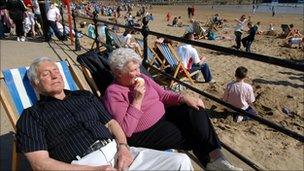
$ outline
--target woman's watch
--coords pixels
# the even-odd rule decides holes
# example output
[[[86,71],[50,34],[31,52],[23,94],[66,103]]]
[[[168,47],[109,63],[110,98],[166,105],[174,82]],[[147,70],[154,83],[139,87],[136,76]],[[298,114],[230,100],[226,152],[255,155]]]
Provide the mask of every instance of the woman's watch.
[[[119,142],[118,147],[123,146],[124,146],[129,150],[130,150],[130,146],[126,143],[120,143]]]

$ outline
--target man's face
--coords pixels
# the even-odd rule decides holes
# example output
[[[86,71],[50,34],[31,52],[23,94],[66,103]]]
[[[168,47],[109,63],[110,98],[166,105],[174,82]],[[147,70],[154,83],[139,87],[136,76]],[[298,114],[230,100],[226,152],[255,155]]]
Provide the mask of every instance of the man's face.
[[[38,81],[36,81],[36,87],[39,92],[45,95],[47,95],[54,96],[54,95],[62,93],[64,88],[64,84],[63,79],[59,70],[57,66],[54,62],[46,61],[43,62],[39,64],[37,71],[37,75]]]

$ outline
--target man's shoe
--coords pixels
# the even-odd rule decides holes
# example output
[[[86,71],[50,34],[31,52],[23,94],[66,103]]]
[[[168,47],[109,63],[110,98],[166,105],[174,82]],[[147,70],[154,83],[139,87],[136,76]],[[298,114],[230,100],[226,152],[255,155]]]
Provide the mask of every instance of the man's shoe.
[[[226,160],[221,157],[220,157],[214,161],[207,164],[206,170],[210,171],[213,170],[220,171],[218,170],[227,171],[243,171],[243,169],[239,168],[238,168],[234,166]]]

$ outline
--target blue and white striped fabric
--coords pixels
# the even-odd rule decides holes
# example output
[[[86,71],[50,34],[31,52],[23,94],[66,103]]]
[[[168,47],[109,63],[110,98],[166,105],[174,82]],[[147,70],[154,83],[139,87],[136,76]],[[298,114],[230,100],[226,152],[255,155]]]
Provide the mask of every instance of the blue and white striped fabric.
[[[166,44],[160,44],[160,50],[163,54],[166,59],[171,67],[176,68],[178,64],[178,62],[177,62],[175,57],[173,55],[168,45]]]
[[[116,45],[114,46],[121,47],[125,47],[125,43],[118,37],[116,33],[110,30],[109,29],[109,34],[113,40]]]
[[[19,115],[23,112],[23,110],[33,105],[38,99],[37,93],[35,91],[31,85],[28,78],[26,74],[29,67],[19,67],[21,68],[9,69],[3,70],[4,80],[14,102]],[[75,82],[74,81],[69,69],[66,61],[61,61],[56,63],[59,69],[64,81],[65,85],[65,89],[72,90],[76,90],[78,89]]]
[[[155,66],[160,66],[160,64],[155,60],[154,59],[154,54],[150,48],[148,46],[147,51],[148,58],[151,60],[154,60],[154,63],[157,65]],[[136,39],[142,49],[144,48],[144,44],[143,40],[137,39]]]

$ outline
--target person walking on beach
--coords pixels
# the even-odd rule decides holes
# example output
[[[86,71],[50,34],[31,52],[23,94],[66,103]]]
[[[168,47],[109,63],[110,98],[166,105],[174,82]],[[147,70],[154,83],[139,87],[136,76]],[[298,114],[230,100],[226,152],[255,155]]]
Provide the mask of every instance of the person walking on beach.
[[[26,8],[22,0],[11,0],[7,2],[7,10],[8,8],[10,18],[12,19],[15,24],[15,30],[17,37],[17,41],[21,41],[23,42],[25,41],[23,25],[23,22],[25,14]]]
[[[257,112],[254,110],[253,103],[255,100],[255,98],[252,86],[249,84],[244,82],[244,80],[247,76],[248,70],[246,67],[241,66],[237,68],[235,72],[235,76],[236,80],[230,82],[227,86],[224,93],[223,98],[224,101],[236,107],[244,110],[254,115],[257,115]],[[237,116],[237,122],[239,122],[243,120],[247,120],[250,118],[241,116]]]
[[[59,30],[57,24],[57,22],[60,22],[62,16],[61,16],[59,8],[57,6],[59,5],[54,2],[53,2],[50,7],[50,8],[47,13],[47,18],[49,27],[49,31],[47,35],[46,41],[50,41],[52,36],[52,34],[50,30],[52,29],[54,33],[58,39],[63,41],[65,39],[65,35],[62,34]]]
[[[253,4],[252,9],[252,14],[255,14],[256,10],[256,8],[255,4]]]
[[[190,6],[188,6],[187,11],[189,20],[190,19],[192,19],[194,15],[194,11],[195,11],[194,5]]]
[[[243,28],[247,20],[246,21],[246,16],[244,15],[242,15],[240,19],[238,19],[236,18],[235,20],[237,23],[235,27],[235,33],[234,31],[235,37],[235,39],[236,45],[232,46],[238,50],[240,49],[241,45],[241,40]]]
[[[252,22],[248,22],[247,27],[248,25],[249,31],[248,30],[249,34],[249,35],[243,38],[242,41],[243,46],[246,48],[246,52],[251,52],[250,48],[252,44],[252,43],[254,40],[254,38],[257,32],[259,23],[257,23],[257,24],[253,26]]]
[[[171,19],[171,13],[169,11],[166,15],[166,22],[169,22]]]

